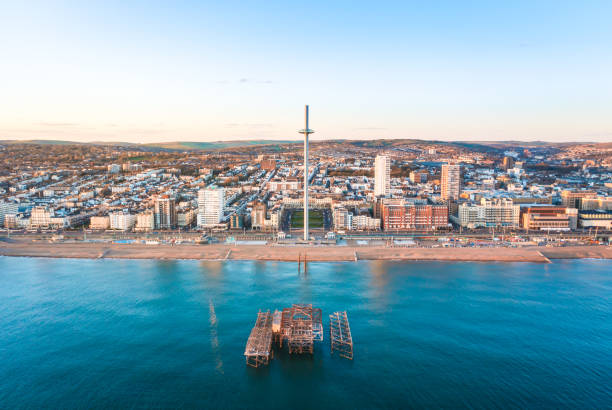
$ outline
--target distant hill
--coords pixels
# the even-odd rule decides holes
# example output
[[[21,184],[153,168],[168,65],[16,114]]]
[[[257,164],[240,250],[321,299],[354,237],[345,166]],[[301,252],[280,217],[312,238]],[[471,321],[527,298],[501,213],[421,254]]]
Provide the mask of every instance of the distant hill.
[[[29,144],[46,145],[44,144],[51,145],[82,145],[87,143],[71,141],[57,140],[0,140],[0,143],[7,145],[12,144]]]
[[[266,147],[274,149],[279,149],[284,145],[302,144],[302,140],[238,140],[203,142],[183,141],[152,143],[139,144],[139,143],[107,141],[77,142],[73,141],[35,139],[37,140],[0,140],[0,144],[6,145],[17,144],[81,145],[85,144],[122,147],[153,152],[168,151],[209,151],[213,150],[242,149],[250,147]],[[343,139],[329,139],[321,140],[317,139],[310,142],[314,147],[323,144],[339,145],[348,144],[358,147],[386,149],[411,143],[426,143],[444,145],[452,145],[485,152],[490,151],[505,150],[515,148],[556,148],[560,149],[576,145],[591,145],[603,148],[610,147],[611,143],[583,142],[564,142],[560,143],[541,141],[448,141],[413,139],[379,139],[365,140]]]
[[[101,141],[83,142],[56,140],[0,140],[0,144],[8,145],[12,144],[63,145],[82,145],[86,144],[91,145],[117,146],[124,147],[132,147],[135,149],[145,149],[155,151],[166,150],[170,151],[199,150],[212,150],[253,146],[259,146],[301,143],[301,141],[293,140],[243,140],[225,141],[203,142],[180,141],[172,142],[150,143],[142,144],[116,141]]]
[[[244,140],[242,141],[226,141],[204,142],[194,142],[184,141],[161,143],[153,143],[143,144],[139,146],[142,146],[174,150],[209,150],[233,148],[251,146],[287,144],[299,143],[299,141],[283,140]]]

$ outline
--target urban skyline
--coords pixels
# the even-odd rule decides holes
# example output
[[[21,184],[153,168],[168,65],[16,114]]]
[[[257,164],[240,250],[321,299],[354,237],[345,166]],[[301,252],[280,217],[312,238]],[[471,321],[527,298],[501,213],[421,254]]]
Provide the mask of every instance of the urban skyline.
[[[0,400],[5,408],[313,408],[611,408],[612,292],[612,4],[609,0],[423,1],[253,1],[34,0],[3,2],[0,15],[0,234]]]

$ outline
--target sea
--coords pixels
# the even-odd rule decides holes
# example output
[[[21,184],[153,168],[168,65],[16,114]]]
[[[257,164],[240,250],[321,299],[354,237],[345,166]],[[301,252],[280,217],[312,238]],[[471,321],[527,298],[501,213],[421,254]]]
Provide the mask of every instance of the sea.
[[[0,257],[0,408],[264,408],[269,409],[448,408],[612,408],[612,260],[561,260],[548,264],[513,263],[384,262],[309,263],[306,274],[296,263],[244,261],[65,259]],[[276,351],[270,365],[256,369],[245,365],[244,347],[259,310],[281,309],[296,303],[309,303],[323,310],[324,340],[316,344],[314,355],[292,356],[284,349]],[[347,311],[354,344],[354,360],[347,360],[330,352],[329,315],[336,311]]]

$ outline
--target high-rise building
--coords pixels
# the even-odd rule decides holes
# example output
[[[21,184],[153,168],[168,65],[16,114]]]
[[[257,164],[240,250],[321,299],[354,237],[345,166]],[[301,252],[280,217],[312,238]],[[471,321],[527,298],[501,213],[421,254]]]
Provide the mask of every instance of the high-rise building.
[[[390,161],[388,156],[382,155],[378,155],[375,160],[375,185],[374,192],[375,196],[389,196],[390,192]]]
[[[460,165],[450,164],[443,164],[441,169],[442,173],[441,180],[441,198],[444,200],[456,200],[459,198],[461,191],[461,182]]]
[[[14,214],[18,213],[19,208],[19,204],[15,203],[5,202],[0,202],[0,226],[4,226],[4,216],[7,214]]]
[[[515,163],[515,161],[513,157],[509,156],[505,156],[503,159],[502,164],[502,168],[507,171],[508,170],[514,167]]]
[[[155,218],[155,227],[158,229],[171,229],[175,227],[177,223],[177,218],[176,203],[175,199],[170,197],[167,195],[162,195],[156,199],[155,204],[154,214]]]
[[[198,211],[197,222],[198,226],[207,226],[219,224],[224,221],[225,199],[225,188],[211,188],[209,189],[201,189],[198,193]]]

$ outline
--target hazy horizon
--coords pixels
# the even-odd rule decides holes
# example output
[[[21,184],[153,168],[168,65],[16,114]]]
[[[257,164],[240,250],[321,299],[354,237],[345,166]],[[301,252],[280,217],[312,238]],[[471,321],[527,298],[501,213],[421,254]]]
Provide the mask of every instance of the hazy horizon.
[[[7,2],[0,17],[0,49],[4,58],[0,68],[3,85],[0,95],[0,140],[47,140],[151,143],[250,140],[299,140],[297,129],[302,128],[304,104],[310,104],[313,139],[411,139],[449,141],[489,141],[612,142],[612,27],[607,20],[612,11],[612,3],[604,1],[566,2],[540,2],[518,1],[507,4],[479,1],[468,3],[444,1],[435,4],[416,2],[314,2],[290,5],[283,2],[183,2],[179,4],[142,2],[89,2],[37,1],[25,3]]]

